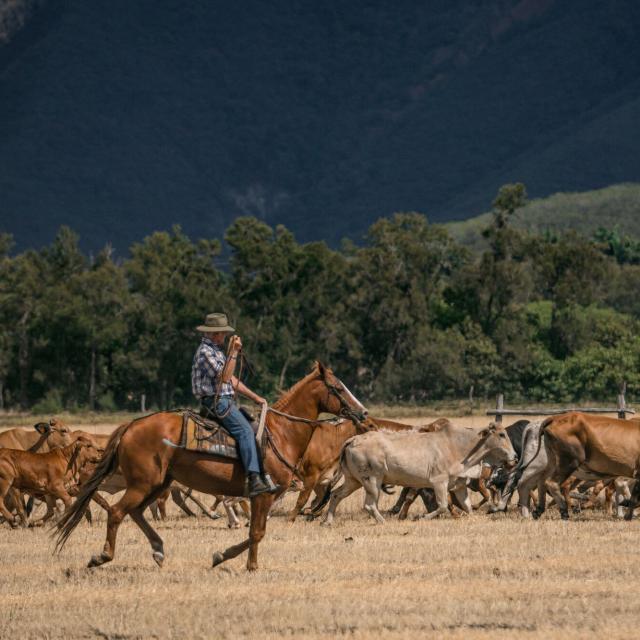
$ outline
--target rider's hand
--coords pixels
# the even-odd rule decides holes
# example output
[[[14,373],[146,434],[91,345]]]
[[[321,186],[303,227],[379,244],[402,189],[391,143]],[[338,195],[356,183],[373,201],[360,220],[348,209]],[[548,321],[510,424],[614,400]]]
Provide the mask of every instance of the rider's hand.
[[[259,405],[264,405],[268,404],[268,401],[264,398],[260,396],[256,396],[254,399],[254,402]]]
[[[242,341],[239,335],[235,335],[231,337],[231,343],[230,348],[232,353],[237,353],[241,350],[242,346]]]

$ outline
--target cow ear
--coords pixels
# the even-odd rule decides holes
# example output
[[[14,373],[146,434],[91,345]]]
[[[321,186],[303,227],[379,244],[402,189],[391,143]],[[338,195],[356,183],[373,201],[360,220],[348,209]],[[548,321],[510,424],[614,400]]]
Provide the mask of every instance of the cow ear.
[[[479,434],[481,438],[485,438],[495,433],[497,429],[497,425],[495,423],[491,423],[488,427],[482,430]]]
[[[51,428],[49,424],[44,422],[42,422],[34,425],[34,429],[39,433],[42,435],[46,435],[50,432]]]
[[[52,427],[55,427],[57,424],[57,420],[55,418],[51,418],[49,421],[49,425]]]

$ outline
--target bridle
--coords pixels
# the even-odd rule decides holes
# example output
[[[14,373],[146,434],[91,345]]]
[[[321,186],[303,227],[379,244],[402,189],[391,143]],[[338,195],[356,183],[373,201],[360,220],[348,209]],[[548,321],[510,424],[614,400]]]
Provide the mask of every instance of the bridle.
[[[329,382],[322,375],[322,380],[328,390],[330,395],[337,397],[341,406],[338,415],[348,419],[361,426],[366,419],[366,415],[364,411],[359,411],[352,408],[337,386]],[[300,456],[295,465],[291,464],[278,449],[269,429],[265,424],[264,429],[266,441],[279,461],[300,480],[303,480],[298,467],[306,452],[307,446]],[[310,425],[313,431],[323,423],[332,423],[337,426],[339,423],[336,418],[311,420],[307,418],[297,417],[269,407],[267,410],[294,422],[301,422]]]
[[[343,395],[337,386],[329,382],[323,377],[323,381],[330,394],[335,396],[340,401],[341,407],[338,413],[339,416],[346,418],[360,425],[362,425],[366,419],[366,412],[354,409],[353,409]],[[340,381],[340,383],[344,390],[344,387]]]

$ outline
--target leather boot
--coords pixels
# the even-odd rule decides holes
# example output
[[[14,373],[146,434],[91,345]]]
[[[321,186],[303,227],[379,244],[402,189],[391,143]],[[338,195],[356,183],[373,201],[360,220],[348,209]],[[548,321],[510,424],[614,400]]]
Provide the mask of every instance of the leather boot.
[[[254,472],[248,473],[248,495],[250,498],[255,497],[263,493],[273,493],[278,490],[278,488],[272,489],[262,478],[260,474]]]

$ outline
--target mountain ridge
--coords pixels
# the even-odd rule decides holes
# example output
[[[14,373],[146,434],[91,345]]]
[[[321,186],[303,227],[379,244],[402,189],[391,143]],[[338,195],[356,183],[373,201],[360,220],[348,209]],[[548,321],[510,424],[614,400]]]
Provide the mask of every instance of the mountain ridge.
[[[0,51],[0,160],[0,229],[14,233],[19,247],[40,245],[50,241],[60,223],[78,230],[87,248],[96,249],[108,240],[121,250],[148,233],[180,223],[189,235],[219,236],[236,215],[254,214],[270,224],[284,223],[302,240],[324,239],[335,245],[344,235],[358,240],[374,220],[395,211],[418,210],[438,223],[487,210],[501,183],[523,181],[534,199],[562,191],[581,191],[639,179],[640,47],[633,34],[640,25],[640,9],[629,0],[603,4],[595,0],[561,3],[556,0],[488,0],[478,4],[437,1],[426,6],[404,1],[392,9],[375,1],[300,3],[286,10],[250,0],[241,6],[223,7],[198,0],[186,6],[174,0],[114,2],[110,9],[78,0],[34,1],[31,20]]]

